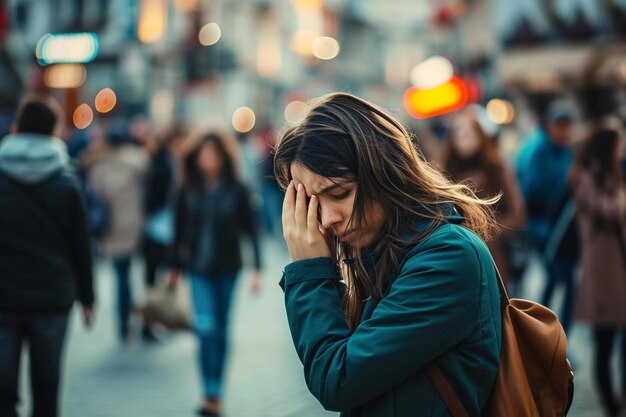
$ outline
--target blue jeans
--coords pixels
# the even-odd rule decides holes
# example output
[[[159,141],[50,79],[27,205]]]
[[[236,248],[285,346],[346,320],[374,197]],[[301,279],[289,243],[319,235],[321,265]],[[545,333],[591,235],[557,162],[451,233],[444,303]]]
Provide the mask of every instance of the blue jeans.
[[[115,271],[117,282],[117,301],[118,323],[118,328],[120,336],[124,339],[128,334],[129,329],[128,329],[132,303],[132,294],[130,284],[130,279],[131,257],[113,258],[113,266]]]
[[[227,348],[227,340],[228,322],[233,292],[237,273],[223,273],[211,276],[206,276],[194,273],[189,273],[194,310],[194,328],[200,344],[199,351],[200,366],[203,383],[203,391],[205,398],[217,398],[221,396],[224,365]]]
[[[567,333],[571,324],[575,299],[575,291],[576,281],[575,277],[576,265],[574,261],[554,259],[546,268],[548,276],[548,281],[543,293],[542,304],[548,307],[557,283],[562,282],[565,287],[565,292],[559,316],[563,329]]]
[[[51,313],[47,314],[27,313],[0,313],[0,417],[17,417],[17,412],[16,408],[19,402],[18,381],[21,353],[23,345],[27,343],[29,347],[31,388],[33,400],[32,417],[56,417],[58,413],[58,396],[61,367],[61,361],[68,320],[68,313]]]

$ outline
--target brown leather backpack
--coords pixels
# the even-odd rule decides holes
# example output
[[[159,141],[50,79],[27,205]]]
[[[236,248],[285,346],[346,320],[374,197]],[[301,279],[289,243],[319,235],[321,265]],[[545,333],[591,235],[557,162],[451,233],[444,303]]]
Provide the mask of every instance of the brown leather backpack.
[[[561,417],[566,415],[572,403],[574,386],[571,365],[566,356],[567,350],[566,335],[557,317],[551,310],[540,304],[522,299],[509,299],[501,277],[496,267],[501,297],[502,347],[498,372],[485,413],[489,417]],[[431,363],[426,369],[432,381],[453,417],[465,417],[469,415],[437,364]]]

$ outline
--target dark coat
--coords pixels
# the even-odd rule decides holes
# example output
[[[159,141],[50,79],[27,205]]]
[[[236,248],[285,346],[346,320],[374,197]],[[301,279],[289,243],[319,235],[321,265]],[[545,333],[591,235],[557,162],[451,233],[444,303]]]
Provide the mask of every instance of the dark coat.
[[[170,192],[174,187],[174,179],[175,181],[173,161],[165,146],[161,146],[153,157],[150,163],[148,172],[145,183],[144,202],[144,210],[147,218],[168,204],[168,200]]]
[[[94,303],[91,256],[85,208],[80,192],[80,186],[73,169],[67,168],[36,184],[17,184],[5,174],[0,174],[0,272],[0,311],[38,312],[64,312],[70,309],[76,298],[85,306],[90,306]],[[28,187],[28,192],[36,195],[47,207],[42,207],[37,201],[28,197],[21,187]]]
[[[250,192],[241,183],[224,180],[219,184],[215,194],[215,214],[210,228],[211,238],[214,243],[214,253],[202,253],[198,248],[202,233],[206,233],[206,229],[202,227],[204,213],[202,204],[203,192],[187,188],[182,188],[177,199],[175,221],[175,238],[171,258],[172,266],[209,276],[215,274],[225,272],[237,272],[242,268],[241,249],[241,239],[244,235],[249,238],[254,252],[254,267],[260,270],[260,256],[256,216],[251,204]],[[206,257],[211,257],[210,266],[207,267]]]

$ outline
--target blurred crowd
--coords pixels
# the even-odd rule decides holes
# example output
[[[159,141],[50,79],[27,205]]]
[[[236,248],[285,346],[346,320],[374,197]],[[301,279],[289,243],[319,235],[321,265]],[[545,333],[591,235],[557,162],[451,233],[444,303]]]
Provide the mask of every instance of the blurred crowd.
[[[251,249],[249,289],[254,293],[260,291],[262,239],[281,239],[281,193],[273,178],[272,150],[277,134],[271,127],[235,137],[223,132],[198,132],[180,123],[158,132],[145,118],[124,119],[120,116],[103,119],[85,135],[72,135],[65,142],[55,138],[60,117],[56,104],[47,96],[29,96],[18,110],[11,134],[0,141],[0,265],[6,276],[0,284],[0,415],[15,415],[20,345],[28,338],[33,356],[34,402],[37,416],[56,415],[59,365],[68,312],[74,298],[81,302],[86,324],[90,324],[94,302],[91,270],[93,262],[111,262],[116,276],[118,337],[122,343],[132,337],[131,317],[136,303],[130,273],[142,270],[147,291],[181,286],[180,275],[188,277],[193,311],[189,324],[198,336],[203,400],[198,412],[203,415],[219,415],[228,333],[228,320],[234,284],[243,264],[240,240],[248,240]],[[521,139],[513,156],[501,150],[499,134],[479,106],[469,106],[453,115],[438,139],[429,144],[420,138],[438,135],[416,131],[416,140],[431,160],[455,182],[468,182],[479,197],[493,200],[501,231],[487,243],[512,296],[520,293],[528,263],[537,260],[546,274],[541,300],[545,306],[559,305],[558,315],[567,333],[576,319],[593,326],[595,379],[607,416],[617,416],[626,398],[626,254],[625,121],[618,113],[600,120],[580,120],[570,102],[556,99],[548,106],[535,129]],[[620,390],[613,386],[609,358],[618,339],[622,358]],[[147,343],[158,342],[158,331],[146,314],[139,334]],[[39,272],[46,269],[70,279],[62,288],[49,282]],[[564,288],[562,300],[552,300],[558,285]],[[135,271],[130,264],[140,258],[146,267]],[[10,276],[19,274],[23,280],[12,282]],[[37,371],[37,353],[42,361]]]

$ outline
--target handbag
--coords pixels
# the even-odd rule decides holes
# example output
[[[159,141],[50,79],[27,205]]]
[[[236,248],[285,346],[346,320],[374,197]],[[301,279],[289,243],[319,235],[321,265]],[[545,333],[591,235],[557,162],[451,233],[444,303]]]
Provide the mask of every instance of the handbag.
[[[170,285],[166,282],[159,283],[148,292],[146,300],[143,305],[138,308],[138,312],[142,315],[145,321],[152,324],[161,324],[167,328],[175,330],[192,330],[191,298],[189,286],[187,280],[179,280],[174,286]]]

